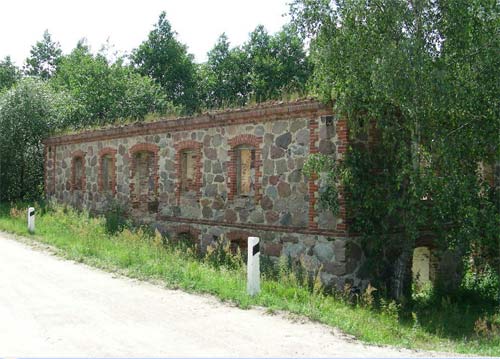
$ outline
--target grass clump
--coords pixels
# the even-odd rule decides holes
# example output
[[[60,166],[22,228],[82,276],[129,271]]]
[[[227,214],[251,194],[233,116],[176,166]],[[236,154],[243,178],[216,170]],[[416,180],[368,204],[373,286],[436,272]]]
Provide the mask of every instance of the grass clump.
[[[416,349],[447,351],[479,355],[500,356],[500,310],[493,305],[482,308],[470,298],[460,302],[434,295],[431,291],[416,298],[414,306],[403,308],[397,304],[377,297],[377,290],[370,286],[364,293],[354,294],[347,286],[345,293],[329,292],[321,287],[318,275],[311,277],[295,269],[289,259],[282,257],[277,266],[270,266],[263,257],[263,263],[267,268],[261,282],[261,293],[253,298],[246,294],[246,269],[241,253],[232,254],[226,243],[222,242],[202,254],[194,246],[171,242],[160,233],[110,224],[106,218],[90,216],[86,211],[79,212],[67,207],[56,207],[37,206],[36,234],[30,236],[26,227],[26,209],[22,206],[0,205],[0,230],[18,234],[55,247],[59,254],[67,258],[111,271],[117,271],[130,277],[159,281],[170,288],[179,288],[186,291],[211,294],[225,301],[230,301],[245,309],[254,305],[266,307],[269,313],[284,310],[336,327],[368,343],[399,346]]]

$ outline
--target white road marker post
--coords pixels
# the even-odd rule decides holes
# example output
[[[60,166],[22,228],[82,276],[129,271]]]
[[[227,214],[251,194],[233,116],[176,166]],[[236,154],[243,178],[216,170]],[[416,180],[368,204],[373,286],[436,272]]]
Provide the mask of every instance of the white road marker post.
[[[29,207],[28,210],[27,214],[28,226],[28,231],[33,234],[35,231],[35,208],[33,207]]]
[[[257,295],[260,291],[260,245],[258,237],[248,237],[248,242],[247,279],[247,293],[252,296]]]

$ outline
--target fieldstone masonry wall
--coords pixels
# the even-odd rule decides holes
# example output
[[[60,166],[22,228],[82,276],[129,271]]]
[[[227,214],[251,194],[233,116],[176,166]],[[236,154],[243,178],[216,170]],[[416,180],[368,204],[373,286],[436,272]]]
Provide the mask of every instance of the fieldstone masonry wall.
[[[184,238],[187,233],[204,248],[221,235],[242,247],[248,235],[256,235],[262,238],[262,253],[276,259],[282,255],[300,259],[305,267],[312,271],[321,270],[324,284],[342,287],[347,279],[354,285],[360,285],[355,273],[364,256],[355,239],[349,237],[346,203],[341,197],[341,210],[338,216],[318,208],[317,201],[321,184],[317,178],[306,178],[301,170],[309,154],[319,152],[335,156],[340,162],[348,144],[346,121],[335,119],[330,107],[308,100],[288,103],[273,104],[194,117],[125,126],[46,139],[45,183],[47,196],[55,200],[99,212],[105,211],[111,201],[117,201],[127,206],[133,218],[156,226],[173,238]],[[239,196],[237,188],[238,159],[237,155],[239,146],[252,147],[252,193]],[[194,156],[193,181],[185,189],[181,184],[181,152],[187,150]],[[101,156],[112,155],[113,191],[102,191]],[[84,184],[82,190],[73,184],[74,170],[72,165],[76,153],[84,158]]]

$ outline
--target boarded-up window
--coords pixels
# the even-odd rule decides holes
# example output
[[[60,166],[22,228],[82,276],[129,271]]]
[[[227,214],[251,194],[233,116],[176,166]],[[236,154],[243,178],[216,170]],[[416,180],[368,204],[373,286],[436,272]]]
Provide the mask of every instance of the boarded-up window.
[[[195,151],[191,150],[185,150],[181,152],[181,187],[182,191],[188,191],[193,188],[195,180],[195,173],[196,155]]]
[[[154,155],[152,152],[144,151],[135,153],[134,157],[135,165],[135,195],[147,195],[154,192],[155,183],[153,173],[153,167]]]
[[[105,191],[112,191],[113,189],[113,159],[111,155],[104,155],[101,160],[102,172],[102,190]]]
[[[249,195],[253,192],[254,188],[255,168],[255,149],[248,147],[239,147],[237,150],[238,155],[237,158],[237,191],[238,195]]]
[[[73,189],[76,190],[82,190],[83,188],[83,174],[84,176],[83,170],[84,172],[83,158],[79,156],[73,159]]]

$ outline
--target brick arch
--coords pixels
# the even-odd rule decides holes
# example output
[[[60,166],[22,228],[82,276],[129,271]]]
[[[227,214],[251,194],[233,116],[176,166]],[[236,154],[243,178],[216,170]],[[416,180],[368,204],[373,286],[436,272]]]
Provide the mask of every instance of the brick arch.
[[[130,197],[133,202],[140,200],[135,195],[135,179],[136,165],[135,154],[141,152],[148,152],[153,153],[153,174],[152,174],[154,181],[154,195],[158,194],[159,182],[159,148],[157,145],[148,143],[140,143],[133,146],[129,149],[131,165],[130,168]]]
[[[254,135],[246,134],[242,134],[228,140],[228,142],[231,147],[235,147],[243,144],[250,145],[254,147],[259,147],[262,142],[262,137],[258,137]]]
[[[85,171],[86,159],[85,157],[87,153],[81,150],[77,150],[71,153],[71,191],[77,190],[76,181],[75,174],[76,176],[75,169],[75,162],[76,158],[81,158],[82,160],[82,172],[81,189],[79,190],[85,191],[86,189],[86,175]]]
[[[235,230],[226,234],[226,238],[228,239],[230,243],[230,247],[233,252],[236,252],[238,247],[242,253],[247,251],[248,247],[248,237],[252,236],[251,232],[240,230]]]
[[[102,173],[103,167],[103,160],[104,156],[109,155],[112,161],[112,170],[111,168],[112,176],[112,186],[111,184],[113,194],[116,194],[116,156],[117,150],[113,148],[109,147],[105,147],[99,151],[98,156],[99,160],[98,177],[98,189],[100,192],[103,191],[103,171]]]
[[[157,145],[149,143],[138,143],[130,148],[129,152],[132,154],[142,151],[147,151],[155,153],[157,155],[159,151],[159,147]]]
[[[427,234],[423,234],[416,239],[415,243],[415,247],[427,247],[430,249],[436,249],[435,237],[433,235]]]
[[[181,157],[182,151],[187,150],[194,150],[196,154],[195,167],[195,182],[192,189],[196,192],[197,199],[201,196],[202,176],[202,172],[201,149],[202,145],[200,142],[192,140],[187,140],[173,144],[176,152],[175,157],[175,167],[177,180],[176,185],[176,199],[178,204],[180,203],[180,199],[182,190],[181,186],[182,174]]]
[[[246,134],[242,134],[227,140],[230,147],[228,151],[229,162],[228,171],[228,199],[232,200],[237,192],[237,147],[244,145],[249,145],[255,149],[255,201],[259,202],[262,196],[260,192],[261,188],[262,166],[261,153],[261,145],[263,141],[262,137],[258,137],[254,135]]]
[[[182,234],[186,233],[190,235],[193,239],[195,245],[199,243],[199,237],[201,233],[201,231],[200,230],[188,225],[177,225],[179,226],[174,226],[170,228],[170,232],[172,235],[172,240],[176,241],[180,240],[179,236]]]

